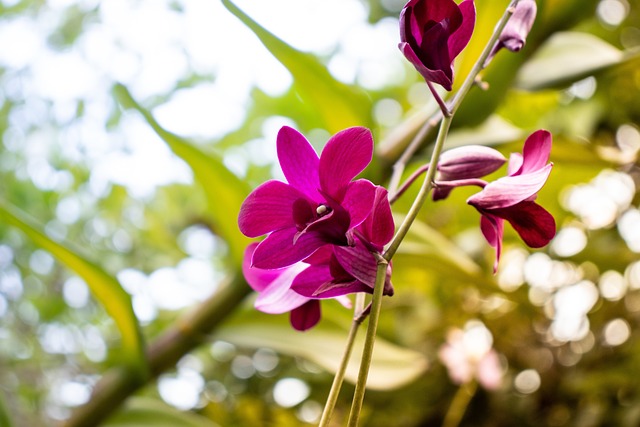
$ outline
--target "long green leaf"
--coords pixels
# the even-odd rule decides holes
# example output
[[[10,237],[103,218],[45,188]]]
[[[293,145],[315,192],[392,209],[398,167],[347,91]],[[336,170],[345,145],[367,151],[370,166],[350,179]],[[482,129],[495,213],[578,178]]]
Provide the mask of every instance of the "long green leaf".
[[[217,424],[207,418],[193,413],[180,411],[166,404],[159,400],[148,398],[139,397],[130,399],[124,408],[116,413],[103,424],[104,427],[143,427],[147,426],[152,427],[217,427]]]
[[[320,61],[314,56],[295,49],[268,31],[228,0],[221,0],[224,6],[250,29],[251,29],[273,56],[284,65],[293,76],[295,89],[299,92],[301,98],[313,108],[321,118],[327,129],[333,133],[350,126],[370,126],[370,120],[371,100],[364,92],[335,80]]]
[[[12,427],[13,425],[7,409],[2,395],[0,393],[0,427]]]
[[[7,203],[0,203],[0,220],[19,229],[31,239],[34,243],[50,253],[85,281],[95,297],[103,306],[108,314],[113,318],[122,336],[123,361],[131,367],[136,375],[146,376],[148,371],[144,348],[144,343],[138,322],[133,311],[130,297],[117,280],[108,274],[100,267],[84,258],[67,242],[63,243],[54,241],[43,232],[41,226],[19,209]]]
[[[236,314],[233,319],[215,332],[214,338],[226,341],[242,347],[253,348],[269,347],[281,353],[304,358],[322,367],[332,373],[336,372],[345,344],[348,326],[332,321],[329,306],[324,306],[325,318],[312,329],[302,333],[293,329],[288,322],[287,316],[278,316],[263,314],[251,308]],[[426,371],[428,365],[425,356],[413,350],[396,345],[381,338],[377,338],[367,387],[378,390],[392,390],[407,384]],[[353,383],[357,378],[359,367],[359,358],[356,356],[351,359],[346,372],[346,379]],[[359,334],[355,341],[353,355],[361,354],[364,342],[364,334]]]
[[[149,111],[143,108],[132,96],[127,88],[117,83],[114,87],[114,92],[124,107],[132,108],[138,111],[152,128],[177,156],[183,159],[192,169],[196,179],[204,189],[207,198],[212,219],[217,227],[216,232],[223,237],[228,244],[233,261],[237,266],[241,263],[244,249],[248,243],[248,239],[241,234],[238,228],[237,219],[241,203],[249,192],[249,186],[227,169],[221,159],[205,153],[186,140],[162,128]]]

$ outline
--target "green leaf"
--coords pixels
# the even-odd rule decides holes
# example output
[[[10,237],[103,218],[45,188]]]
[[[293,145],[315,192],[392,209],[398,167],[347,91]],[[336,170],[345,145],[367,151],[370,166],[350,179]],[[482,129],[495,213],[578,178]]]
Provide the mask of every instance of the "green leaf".
[[[103,306],[106,311],[114,320],[122,336],[123,361],[134,369],[134,373],[143,377],[147,375],[147,362],[144,349],[144,343],[137,319],[134,314],[129,294],[125,291],[117,280],[108,274],[100,267],[81,256],[79,251],[72,247],[71,243],[67,242],[62,243],[54,241],[42,231],[42,227],[38,224],[25,213],[10,204],[0,202],[0,220],[19,229],[29,237],[34,243],[50,253],[84,280],[95,297]]]
[[[128,401],[124,408],[108,419],[103,425],[105,427],[143,427],[147,426],[160,427],[218,427],[215,423],[209,419],[200,415],[193,413],[180,411],[166,404],[159,400],[149,398],[135,397]]]
[[[478,145],[493,146],[514,141],[523,137],[524,133],[522,129],[514,126],[499,116],[495,114],[491,116],[480,125],[472,128],[459,128],[451,131],[447,139],[446,145],[446,149],[469,145]]]
[[[225,7],[248,27],[259,39],[275,58],[283,64],[293,76],[295,88],[306,103],[317,112],[327,130],[333,133],[350,126],[370,126],[370,120],[371,100],[364,92],[335,80],[327,70],[325,66],[314,56],[295,49],[265,29],[242,11],[229,0],[221,0]]]
[[[331,303],[327,301],[323,306],[324,317],[319,324],[310,330],[303,332],[295,331],[289,323],[286,315],[267,315],[250,308],[239,313],[214,334],[214,338],[243,347],[252,348],[268,347],[285,354],[303,358],[312,362],[332,373],[336,372],[344,349],[349,325],[332,319],[338,316],[331,316]],[[427,370],[428,363],[424,355],[413,350],[395,345],[379,337],[376,340],[371,368],[367,385],[370,389],[387,390],[398,388],[409,383]],[[364,341],[364,325],[356,339],[351,359],[346,371],[345,379],[355,384],[359,367],[359,356],[362,352]]]
[[[205,153],[188,141],[162,128],[149,111],[142,107],[132,96],[127,88],[120,84],[116,84],[113,90],[123,106],[137,110],[152,128],[177,156],[184,160],[192,169],[196,179],[200,184],[205,192],[208,201],[211,217],[217,227],[215,232],[223,237],[229,246],[231,256],[237,267],[241,264],[244,250],[249,240],[239,232],[237,219],[241,204],[250,190],[248,185],[227,169],[221,159]]]
[[[4,400],[1,393],[0,396],[0,427],[12,427],[13,425],[4,401]]]
[[[575,32],[559,32],[552,36],[519,71],[516,82],[517,87],[528,90],[536,90],[566,86],[576,81],[613,66],[618,65],[628,59],[628,55],[597,37],[591,34]]]

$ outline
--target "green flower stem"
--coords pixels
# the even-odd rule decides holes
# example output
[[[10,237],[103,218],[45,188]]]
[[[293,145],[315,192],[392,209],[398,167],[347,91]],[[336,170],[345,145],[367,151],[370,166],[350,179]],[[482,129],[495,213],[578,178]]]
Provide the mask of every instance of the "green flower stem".
[[[382,299],[388,265],[388,261],[377,253],[377,272],[373,295],[371,303],[371,309],[369,317],[369,322],[366,334],[360,367],[356,384],[350,413],[348,423],[348,427],[357,427],[364,397],[369,370],[372,358],[379,316],[382,303]]]
[[[474,395],[477,388],[477,382],[472,381],[461,385],[455,394],[443,421],[443,427],[458,427],[470,402]]]
[[[361,315],[362,306],[361,302],[365,302],[360,297],[365,295],[363,294],[357,294],[359,298],[361,301],[356,302],[356,309],[345,347],[345,349],[338,369],[335,375],[318,427],[327,427],[329,424],[338,398],[341,387],[343,383],[345,372],[350,359],[358,329],[365,317]]]
[[[348,423],[348,427],[357,427],[364,398],[366,384],[372,356],[381,306],[384,284],[388,264],[393,257],[425,202],[432,188],[438,162],[454,115],[467,93],[475,83],[476,79],[492,49],[513,12],[518,0],[514,0],[509,6],[497,24],[492,35],[479,58],[452,101],[447,113],[443,110],[439,129],[428,170],[421,188],[408,213],[383,256],[378,256],[378,265],[369,323],[364,345],[360,368]],[[427,123],[421,130],[427,129]]]

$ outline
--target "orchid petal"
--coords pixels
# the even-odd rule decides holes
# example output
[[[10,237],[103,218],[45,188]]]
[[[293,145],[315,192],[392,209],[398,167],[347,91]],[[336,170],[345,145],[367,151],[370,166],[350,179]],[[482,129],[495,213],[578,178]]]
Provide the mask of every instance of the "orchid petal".
[[[265,270],[251,267],[251,260],[256,247],[258,246],[258,243],[252,243],[245,249],[242,266],[243,274],[247,282],[252,289],[257,292],[262,292],[264,289],[281,275],[281,270]]]
[[[340,265],[348,274],[367,285],[373,289],[375,284],[377,269],[377,263],[373,255],[359,242],[353,247],[334,247],[334,253]]]
[[[460,53],[467,45],[472,35],[475,26],[476,14],[475,6],[473,0],[466,0],[459,4],[459,9],[462,15],[462,21],[460,26],[451,36],[448,43],[449,57],[453,58],[457,57]]]
[[[394,234],[394,223],[387,190],[380,186],[376,186],[375,197],[371,213],[360,226],[363,234],[371,244],[382,247],[392,239]]]
[[[335,283],[327,264],[320,266],[312,266],[299,274],[294,280],[292,286],[292,290],[308,298],[330,298],[357,292],[366,292],[371,293],[372,289],[364,284],[355,280],[343,283]]]
[[[534,202],[525,201],[509,208],[492,210],[492,214],[508,221],[528,246],[534,248],[539,248],[547,245],[556,234],[556,225],[553,216],[542,207]]]
[[[442,85],[445,89],[450,91],[452,88],[452,79],[441,70],[432,70],[426,67],[418,57],[412,47],[407,42],[401,42],[398,46],[401,51],[406,58],[416,69],[419,73],[426,81],[430,81]]]
[[[344,198],[342,202],[342,206],[349,214],[350,219],[349,228],[354,228],[362,223],[368,217],[372,210],[372,206],[375,199],[376,187],[368,180],[361,179],[353,182],[348,185]]]
[[[511,153],[509,159],[507,172],[508,176],[519,175],[522,167],[523,162],[523,158],[522,154],[518,153]]]
[[[538,130],[529,136],[525,142],[523,150],[523,163],[520,172],[522,174],[527,174],[543,168],[548,163],[550,155],[552,143],[552,136],[547,130]]]
[[[291,289],[291,285],[296,276],[301,272],[308,268],[308,265],[303,263],[297,263],[285,269],[279,270],[280,274],[275,280],[259,293],[254,305],[257,310],[271,314],[279,314],[288,312],[306,303],[309,299],[302,296]]]
[[[319,158],[314,149],[304,136],[294,129],[285,126],[280,129],[277,138],[277,148],[278,158],[283,172],[289,184],[303,193],[309,198],[317,202],[323,201],[318,193],[319,183],[318,176]]]
[[[467,203],[481,210],[491,210],[509,207],[521,202],[535,195],[544,185],[551,171],[553,164],[549,164],[537,171],[524,175],[520,175],[504,177],[490,183],[481,191],[468,199]]]
[[[502,244],[504,229],[504,223],[502,219],[493,215],[483,214],[481,218],[481,230],[489,245],[495,248],[496,254],[493,269],[494,275],[497,270],[502,249]]]
[[[290,312],[290,322],[294,329],[301,331],[305,331],[311,328],[317,324],[321,317],[321,309],[319,301],[312,300]]]
[[[241,207],[238,219],[239,230],[248,237],[257,237],[282,228],[294,225],[294,221],[292,215],[294,202],[299,199],[306,200],[303,194],[291,186],[280,181],[270,180],[259,186],[246,198]]]
[[[320,157],[319,166],[319,174],[320,186],[322,190],[337,201],[341,202],[348,184],[371,162],[373,153],[373,139],[370,131],[363,127],[352,127],[335,134],[327,143]]]
[[[326,243],[320,234],[315,232],[306,233],[299,237],[294,245],[294,238],[299,231],[294,227],[284,229],[272,232],[265,240],[261,242],[255,250],[252,261],[252,266],[257,268],[266,269],[274,269],[286,267],[304,259],[313,253],[313,252]]]

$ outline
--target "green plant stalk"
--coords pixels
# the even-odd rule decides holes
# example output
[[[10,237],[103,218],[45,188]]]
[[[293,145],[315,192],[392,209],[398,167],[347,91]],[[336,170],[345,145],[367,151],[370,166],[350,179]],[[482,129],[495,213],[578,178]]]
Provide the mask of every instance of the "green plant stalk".
[[[357,427],[364,398],[366,383],[371,362],[377,327],[381,306],[384,283],[386,276],[386,267],[393,257],[425,202],[432,188],[438,162],[454,116],[462,101],[476,81],[477,77],[506,24],[519,0],[514,0],[507,8],[495,28],[493,33],[479,58],[452,101],[451,105],[447,111],[443,108],[442,119],[427,172],[421,188],[408,213],[383,256],[378,259],[378,266],[369,323],[364,345],[360,368],[348,423],[348,427]]]
[[[355,388],[348,424],[349,427],[353,427],[357,426],[363,402],[367,380],[372,358],[379,316],[382,303],[382,299],[387,270],[388,262],[385,258],[378,254],[377,257],[377,269],[376,280],[371,305],[372,303],[369,319],[358,377]]]
[[[470,402],[474,395],[477,388],[477,384],[475,381],[471,381],[460,386],[455,394],[443,421],[443,427],[458,427]]]

